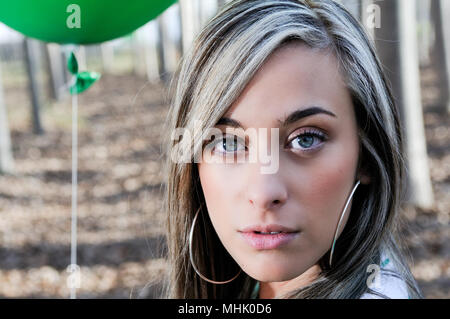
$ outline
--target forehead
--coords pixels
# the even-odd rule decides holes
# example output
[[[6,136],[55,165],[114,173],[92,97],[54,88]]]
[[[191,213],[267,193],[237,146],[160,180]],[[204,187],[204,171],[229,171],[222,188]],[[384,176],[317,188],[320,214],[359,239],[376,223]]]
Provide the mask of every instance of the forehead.
[[[239,120],[244,126],[275,125],[277,120],[283,118],[293,111],[311,106],[319,106],[336,114],[344,117],[353,111],[350,94],[339,71],[337,59],[331,52],[315,50],[300,44],[290,44],[276,50],[265,62],[248,84],[240,96],[227,111],[224,116]]]

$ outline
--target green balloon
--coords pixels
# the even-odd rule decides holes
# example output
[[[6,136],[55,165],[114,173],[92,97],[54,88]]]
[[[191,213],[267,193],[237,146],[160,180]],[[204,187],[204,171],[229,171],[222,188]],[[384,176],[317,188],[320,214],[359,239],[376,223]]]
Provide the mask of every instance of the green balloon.
[[[170,0],[78,0],[0,0],[0,21],[27,36],[49,42],[54,42],[64,44],[89,44],[98,43],[114,39],[128,34],[156,17],[177,0]]]

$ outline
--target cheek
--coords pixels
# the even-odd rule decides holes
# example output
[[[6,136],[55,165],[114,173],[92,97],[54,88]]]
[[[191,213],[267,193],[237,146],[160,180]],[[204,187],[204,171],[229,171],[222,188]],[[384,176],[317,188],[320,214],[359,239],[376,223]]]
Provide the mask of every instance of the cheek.
[[[220,238],[221,234],[226,232],[227,228],[231,227],[232,223],[231,220],[232,216],[231,212],[233,206],[236,206],[236,184],[238,181],[231,176],[224,166],[211,164],[204,164],[198,164],[199,176],[206,203],[206,207],[212,223]]]
[[[217,206],[223,198],[224,192],[226,189],[226,180],[222,180],[222,177],[219,170],[215,169],[207,164],[199,164],[198,167],[199,174],[201,185],[206,202],[207,208]]]
[[[345,161],[336,161],[333,163],[329,163],[325,166],[321,166],[320,171],[316,172],[309,181],[308,186],[301,195],[304,197],[304,202],[310,205],[323,205],[324,207],[331,206],[335,206],[342,195],[346,192],[347,188],[353,180],[353,175],[349,173],[354,171],[347,168],[350,168]]]
[[[326,246],[330,245],[333,238],[336,227],[348,197],[354,185],[355,173],[355,169],[357,161],[357,151],[353,152],[346,148],[347,152],[340,151],[335,153],[331,160],[320,161],[316,163],[318,165],[310,171],[307,185],[299,196],[305,213],[305,224],[309,238],[312,242],[321,243]],[[349,205],[340,229],[342,230],[348,217],[351,207]]]

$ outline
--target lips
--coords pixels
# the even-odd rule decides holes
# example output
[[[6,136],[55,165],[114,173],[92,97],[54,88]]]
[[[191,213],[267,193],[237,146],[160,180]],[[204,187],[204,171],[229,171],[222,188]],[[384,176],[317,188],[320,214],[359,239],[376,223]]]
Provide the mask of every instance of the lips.
[[[290,233],[299,232],[295,230],[281,225],[272,224],[274,225],[256,225],[245,228],[240,231],[244,233],[250,232],[267,233],[275,232]]]
[[[264,226],[260,225],[256,225],[245,228],[239,232],[244,240],[248,244],[252,247],[258,250],[266,250],[279,248],[287,244],[291,241],[297,237],[300,232],[296,230],[286,227],[279,225],[268,225]]]

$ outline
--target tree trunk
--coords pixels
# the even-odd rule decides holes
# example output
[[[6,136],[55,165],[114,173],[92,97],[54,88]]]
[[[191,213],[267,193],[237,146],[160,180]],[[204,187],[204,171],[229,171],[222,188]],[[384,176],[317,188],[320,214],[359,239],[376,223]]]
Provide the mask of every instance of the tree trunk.
[[[433,22],[435,33],[435,40],[432,53],[433,59],[433,68],[438,76],[439,90],[440,94],[439,98],[438,107],[443,114],[450,110],[450,85],[449,81],[450,63],[450,29],[450,24],[448,20],[450,17],[450,5],[448,5],[448,0],[444,1],[438,0],[432,0],[431,5],[431,17]]]
[[[111,73],[113,72],[114,60],[114,49],[111,43],[103,43],[101,44],[100,45],[101,54],[102,66],[103,72],[107,73]]]
[[[11,146],[9,126],[8,124],[7,111],[6,105],[4,101],[3,94],[2,79],[1,68],[0,64],[0,174],[5,173],[13,173],[14,169],[14,164]]]
[[[49,78],[49,85],[52,98],[60,100],[65,93],[64,87],[65,83],[64,63],[59,44],[50,43],[45,45],[45,55],[47,62],[47,71]]]
[[[181,13],[182,33],[183,52],[187,52],[192,44],[195,37],[200,27],[199,7],[198,0],[181,0],[179,1]]]
[[[442,14],[441,18],[443,25],[443,33],[445,52],[446,58],[447,76],[450,76],[450,1],[446,0],[441,0],[441,14]],[[449,100],[447,104],[447,112],[450,113],[450,97]],[[447,90],[449,91],[449,96],[450,94],[450,79],[448,82]]]
[[[35,41],[25,37],[24,42],[24,48],[26,67],[28,75],[29,81],[29,91],[31,100],[32,108],[32,113],[33,133],[38,134],[43,134],[44,132],[41,122],[40,113],[40,100],[38,80],[38,72],[37,53],[33,41]]]
[[[143,29],[143,33],[146,39],[145,44],[145,59],[146,71],[147,81],[154,82],[159,80],[157,49],[157,35],[155,36],[158,27],[156,21],[151,21],[148,26]]]
[[[179,30],[179,38],[176,39],[175,45],[177,64],[178,64],[183,54],[183,43],[182,28],[181,9],[181,8],[178,2],[176,5],[176,19],[178,20]]]
[[[132,46],[133,58],[134,74],[138,76],[143,77],[146,75],[146,71],[144,67],[145,63],[144,50],[141,40],[140,35],[140,30],[135,30],[132,36],[132,40],[131,44]]]
[[[407,177],[408,181],[407,200],[420,207],[426,209],[432,207],[434,201],[429,171],[421,101],[419,70],[419,64],[417,42],[415,1],[409,0],[397,0],[376,2],[381,8],[381,28],[375,30],[376,34],[376,42],[381,60],[387,76],[391,83],[395,99],[399,108],[405,141],[405,147],[408,173]]]
[[[157,18],[157,43],[156,47],[157,49],[158,71],[159,77],[161,81],[166,82],[168,79],[167,68],[165,54],[166,47],[165,46],[165,41],[164,22],[161,16]]]
[[[430,51],[432,44],[431,20],[431,15],[430,5],[432,0],[421,0],[417,2],[418,10],[418,17],[419,39],[419,57],[421,66],[427,66],[431,63]]]
[[[86,49],[83,45],[79,45],[81,46],[78,46],[77,55],[77,60],[79,68],[79,71],[83,71],[87,70],[87,64],[86,53]]]

